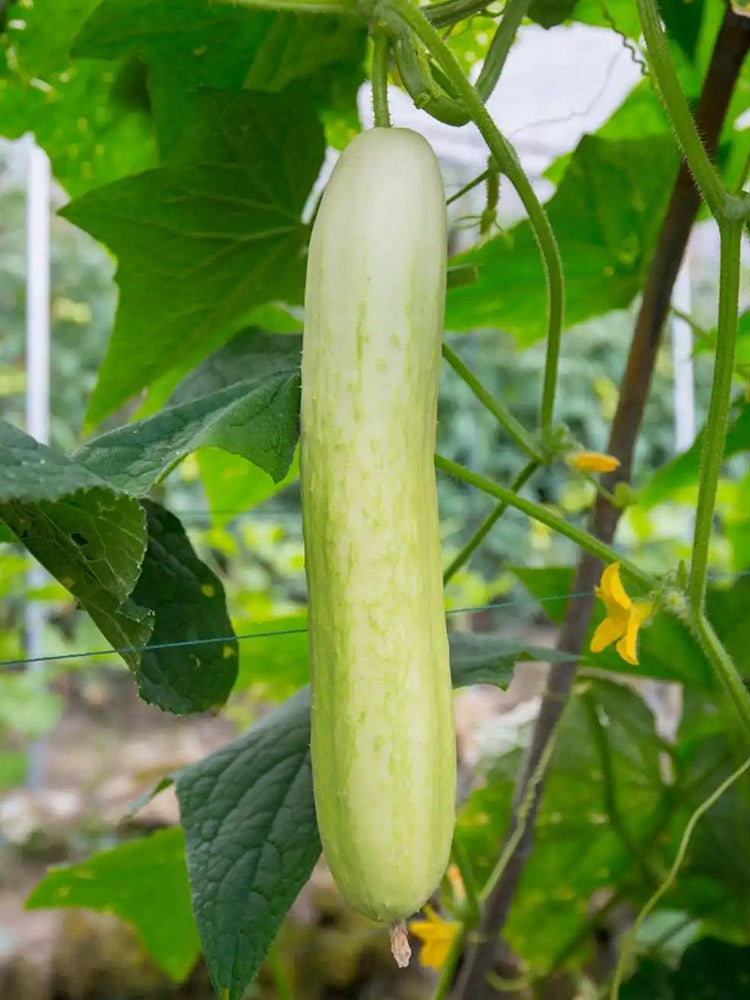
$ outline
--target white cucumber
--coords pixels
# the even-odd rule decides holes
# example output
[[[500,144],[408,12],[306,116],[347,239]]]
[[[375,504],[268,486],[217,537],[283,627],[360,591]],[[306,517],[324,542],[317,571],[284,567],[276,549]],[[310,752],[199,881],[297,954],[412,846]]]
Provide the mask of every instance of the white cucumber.
[[[455,808],[455,741],[451,685],[442,586],[438,512],[433,459],[446,275],[446,226],[443,185],[434,153],[423,138],[410,130],[374,128],[357,136],[340,157],[322,199],[310,242],[305,299],[301,417],[301,478],[308,599],[312,693],[312,763],[317,819],[327,860],[342,894],[360,911],[379,920],[395,921],[418,910],[438,885],[448,863]]]

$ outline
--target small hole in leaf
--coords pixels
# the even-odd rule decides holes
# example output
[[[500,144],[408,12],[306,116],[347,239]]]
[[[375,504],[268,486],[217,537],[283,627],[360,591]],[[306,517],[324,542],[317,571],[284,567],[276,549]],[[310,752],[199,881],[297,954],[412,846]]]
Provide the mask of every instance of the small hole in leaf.
[[[71,538],[74,542],[74,543],[80,547],[86,546],[88,543],[88,539],[84,536],[76,531],[71,534]]]

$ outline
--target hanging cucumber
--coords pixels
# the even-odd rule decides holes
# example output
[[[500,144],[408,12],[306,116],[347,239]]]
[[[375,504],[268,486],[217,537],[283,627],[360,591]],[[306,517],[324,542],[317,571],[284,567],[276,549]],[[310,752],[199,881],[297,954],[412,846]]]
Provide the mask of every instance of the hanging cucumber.
[[[436,887],[447,866],[454,822],[455,740],[448,649],[443,603],[438,513],[433,460],[446,276],[446,225],[443,186],[437,162],[426,140],[410,130],[375,128],[358,135],[341,155],[322,199],[310,242],[305,299],[301,417],[301,477],[306,568],[308,584],[312,697],[312,765],[317,817],[326,858],[341,892],[355,908],[377,920],[395,921],[419,909]]]

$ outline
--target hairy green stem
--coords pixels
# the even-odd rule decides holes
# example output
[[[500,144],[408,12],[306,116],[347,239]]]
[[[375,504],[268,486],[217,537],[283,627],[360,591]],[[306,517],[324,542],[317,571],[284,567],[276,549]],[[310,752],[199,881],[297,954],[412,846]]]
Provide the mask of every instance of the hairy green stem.
[[[372,97],[375,127],[390,127],[391,123],[388,102],[388,75],[389,41],[386,33],[382,30],[375,30],[373,34],[372,79]]]
[[[532,0],[508,0],[505,7],[502,18],[495,32],[481,70],[476,82],[476,89],[483,101],[487,101],[495,88],[518,30],[531,5]]]
[[[410,34],[402,28],[400,21],[392,39],[396,62],[402,82],[417,108],[425,111],[433,117],[446,124],[460,126],[468,123],[468,115],[462,104],[446,94],[435,82],[429,60]]]
[[[419,38],[440,67],[482,135],[499,169],[506,175],[517,192],[525,208],[536,239],[539,245],[545,269],[548,293],[548,319],[547,348],[541,409],[541,425],[545,436],[551,431],[552,425],[564,307],[564,284],[561,259],[555,236],[546,214],[518,160],[515,150],[500,132],[478,93],[464,74],[455,56],[420,10],[408,0],[383,0],[383,6],[393,11]]]
[[[428,20],[436,27],[447,27],[475,14],[482,13],[492,0],[443,0],[443,2],[436,3],[425,8],[424,13]]]
[[[660,93],[683,153],[702,196],[716,219],[724,217],[727,211],[728,195],[714,166],[711,162],[697,130],[694,119],[679,82],[665,36],[661,28],[657,6],[655,0],[637,0],[638,11],[648,51],[650,66],[658,85]]]
[[[448,206],[476,187],[483,182],[488,179],[489,174],[489,170],[485,170],[468,182],[456,192],[446,199],[446,206]]]
[[[508,507],[508,502],[501,499],[468,541],[450,563],[443,574],[443,582],[445,585],[469,559]],[[539,463],[535,460],[531,460],[520,471],[511,484],[510,488],[512,492],[517,493],[539,467]]]
[[[488,238],[495,224],[500,193],[500,175],[494,160],[490,157],[487,171],[486,184],[487,194],[485,207],[480,218],[480,239]]]
[[[632,581],[648,590],[656,589],[657,583],[649,574],[644,572],[609,546],[600,541],[588,532],[569,523],[542,505],[517,495],[511,489],[489,480],[442,456],[436,454],[435,461],[436,467],[447,474],[505,502],[533,519],[575,542],[578,546],[606,564],[618,562],[622,570]]]
[[[428,62],[413,50],[413,39],[407,36],[399,38],[395,49],[400,72],[405,86],[416,105],[444,123],[456,126],[466,124],[471,118],[464,104],[456,100],[452,82],[442,71],[436,79]],[[482,102],[486,102],[494,91],[518,29],[530,5],[531,0],[509,0],[500,23],[495,31],[475,86],[476,91]],[[424,13],[428,21],[435,23],[430,14],[434,8],[425,8]]]
[[[718,481],[724,455],[727,422],[730,403],[738,317],[739,274],[742,227],[741,222],[721,222],[720,229],[721,242],[719,296],[716,349],[712,390],[701,455],[701,467],[692,554],[689,593],[690,604],[696,614],[701,613],[705,594],[709,547]]]
[[[691,628],[706,656],[725,693],[736,709],[745,728],[750,734],[750,695],[732,659],[727,652],[702,611],[697,611],[691,622]]]
[[[528,456],[539,464],[543,464],[544,457],[526,430],[501,402],[494,397],[449,346],[444,343],[442,349],[443,356],[453,369],[472,391],[477,398],[496,419],[512,439]]]

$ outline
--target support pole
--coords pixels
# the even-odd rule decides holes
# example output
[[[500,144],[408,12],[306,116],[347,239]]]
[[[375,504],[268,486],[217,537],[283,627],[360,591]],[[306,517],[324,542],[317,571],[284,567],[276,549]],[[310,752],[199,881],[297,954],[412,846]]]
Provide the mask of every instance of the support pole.
[[[38,441],[45,444],[49,441],[50,395],[50,208],[51,174],[48,157],[29,134],[26,140],[28,153],[26,231],[26,430]],[[32,660],[43,655],[44,606],[32,597],[25,604],[25,656]],[[30,746],[28,754],[27,787],[34,792],[43,786],[46,741],[40,738]],[[34,562],[27,575],[27,586],[30,591],[40,588],[47,581],[43,568]],[[42,663],[31,663],[30,670],[39,675],[39,689],[42,689]]]

